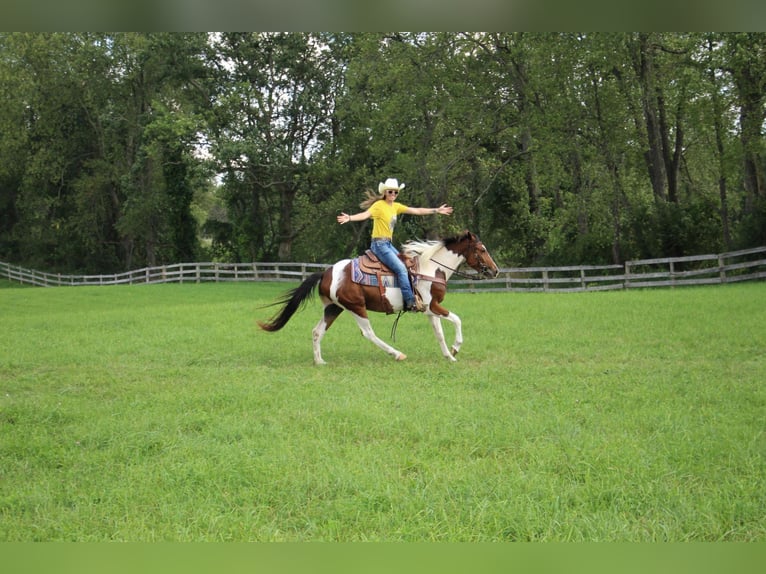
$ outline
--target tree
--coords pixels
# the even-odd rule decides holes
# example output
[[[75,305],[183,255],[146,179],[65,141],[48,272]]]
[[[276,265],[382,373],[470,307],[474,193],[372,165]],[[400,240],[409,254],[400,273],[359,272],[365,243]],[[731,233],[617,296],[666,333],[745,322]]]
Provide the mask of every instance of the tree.
[[[198,34],[127,34],[116,36],[111,43],[114,69],[117,75],[115,100],[121,103],[125,121],[115,123],[111,136],[118,154],[113,161],[121,166],[117,188],[117,200],[120,205],[120,216],[116,226],[121,235],[126,266],[131,267],[136,259],[151,266],[160,262],[194,258],[197,252],[196,223],[190,212],[195,180],[201,174],[193,167],[199,163],[193,156],[201,126],[198,114],[207,102],[199,81],[206,73],[200,58],[206,37]]]
[[[737,99],[740,146],[742,159],[742,182],[745,192],[744,214],[745,218],[743,231],[748,242],[766,243],[766,198],[764,194],[764,141],[762,129],[766,113],[764,105],[766,101],[766,35],[759,33],[733,33],[725,36],[724,45],[726,56],[725,70],[731,75],[736,91]]]
[[[3,153],[10,153],[0,163],[13,166],[8,172],[3,196],[12,198],[13,206],[5,234],[12,239],[16,255],[22,260],[51,269],[75,267],[87,257],[87,247],[80,242],[79,228],[76,221],[80,205],[77,200],[77,179],[98,153],[98,141],[92,137],[89,120],[92,111],[83,97],[91,73],[101,71],[102,60],[88,49],[87,37],[79,35],[18,33],[3,35],[3,75],[12,79],[13,93],[9,96],[4,114]],[[99,252],[90,258],[96,265],[108,263]]]
[[[195,57],[205,36],[161,34],[12,34],[3,36],[3,74],[14,79],[17,89],[8,101],[3,153],[15,154],[14,170],[7,175],[13,209],[6,222],[5,237],[12,237],[19,259],[50,269],[117,270],[143,262],[152,263],[196,256],[196,230],[189,212],[191,182],[197,171],[178,168],[196,164],[191,158],[197,131],[191,97],[183,91],[201,70]]]
[[[331,133],[331,122],[327,110],[333,109],[333,61],[321,36],[311,34],[227,33],[216,38],[214,58],[222,88],[216,99],[216,113],[212,129],[215,152],[223,178],[224,192],[232,215],[232,231],[237,258],[290,260],[293,243],[300,230],[294,226],[296,198],[307,184],[312,160]]]

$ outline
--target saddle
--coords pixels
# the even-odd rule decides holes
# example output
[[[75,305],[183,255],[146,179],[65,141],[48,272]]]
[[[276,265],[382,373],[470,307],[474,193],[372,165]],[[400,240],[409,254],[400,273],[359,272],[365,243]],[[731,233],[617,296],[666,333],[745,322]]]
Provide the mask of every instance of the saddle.
[[[362,272],[374,275],[395,275],[370,249],[367,249],[364,254],[359,257],[359,265]],[[399,257],[405,265],[409,273],[413,273],[417,271],[417,259],[409,257],[400,253]]]
[[[398,285],[395,273],[389,269],[369,248],[365,253],[353,260],[354,268],[352,274],[353,282],[364,285],[378,286],[381,298],[387,314],[395,313],[393,308],[385,295],[385,288],[389,286],[393,287]],[[409,257],[400,253],[399,257],[405,265],[407,269],[414,287],[413,276],[417,273],[418,265],[417,259]]]

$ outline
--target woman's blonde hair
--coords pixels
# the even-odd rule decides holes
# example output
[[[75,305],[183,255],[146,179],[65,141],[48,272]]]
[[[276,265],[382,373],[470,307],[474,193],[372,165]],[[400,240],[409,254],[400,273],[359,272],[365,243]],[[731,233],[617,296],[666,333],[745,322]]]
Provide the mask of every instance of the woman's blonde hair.
[[[365,192],[365,199],[359,204],[362,209],[366,210],[370,207],[376,202],[380,200],[384,199],[385,190],[383,193],[377,194],[371,189],[368,188]]]

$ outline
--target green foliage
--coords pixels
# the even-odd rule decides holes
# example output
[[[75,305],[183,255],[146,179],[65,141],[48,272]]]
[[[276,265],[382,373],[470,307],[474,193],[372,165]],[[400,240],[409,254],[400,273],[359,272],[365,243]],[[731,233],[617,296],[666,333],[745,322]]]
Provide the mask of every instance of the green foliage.
[[[8,119],[8,134],[26,133],[29,142],[25,155],[17,156],[21,179],[7,181],[12,190],[16,215],[0,233],[12,238],[18,246],[17,258],[48,269],[97,271],[116,270],[142,263],[194,257],[197,238],[188,213],[194,175],[201,169],[191,155],[199,128],[192,116],[184,114],[196,100],[181,88],[199,70],[184,60],[198,36],[166,34],[10,34],[2,36],[5,57],[0,62],[4,74],[14,75],[20,88],[10,103],[27,111]],[[0,146],[10,151],[13,140]]]
[[[360,336],[353,320],[342,314],[325,339],[326,368],[312,367],[311,330],[322,310],[315,301],[279,333],[264,333],[254,324],[285,286],[249,283],[2,290],[0,345],[14,351],[0,355],[0,540],[14,541],[765,541],[763,441],[765,283],[732,286],[579,294],[448,294],[446,304],[463,318],[465,342],[455,365],[442,359],[426,320],[407,316],[398,323],[397,344],[410,358],[397,364]],[[392,318],[379,315],[371,319],[380,336],[387,337]]]
[[[641,257],[683,255],[763,244],[764,155],[764,33],[254,33],[1,33],[0,42],[0,258],[50,270],[108,272],[210,256],[222,260],[334,260],[366,248],[370,226],[336,226],[335,214],[355,211],[365,191],[390,176],[408,184],[401,201],[414,206],[452,204],[453,217],[404,217],[396,240],[444,236],[469,227],[490,242],[507,263],[602,263]]]
[[[750,212],[743,216],[743,220],[739,229],[738,243],[743,246],[766,244],[766,199],[754,200]]]

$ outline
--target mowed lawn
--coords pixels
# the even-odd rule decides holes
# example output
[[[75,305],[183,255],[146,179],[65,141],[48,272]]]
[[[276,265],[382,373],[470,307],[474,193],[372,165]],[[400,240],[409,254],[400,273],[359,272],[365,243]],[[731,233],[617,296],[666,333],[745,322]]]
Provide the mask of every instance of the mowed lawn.
[[[279,333],[260,332],[255,320],[269,318],[276,309],[263,307],[291,285],[254,283],[104,287],[18,288],[0,288],[0,540],[5,541],[283,541],[664,541],[766,541],[766,283],[584,294],[503,293],[479,294],[447,293],[446,305],[462,316],[465,342],[455,365],[443,360],[425,318],[406,314],[399,321],[395,345],[409,357],[399,364],[361,337],[351,317],[342,315],[323,340],[324,368],[312,365],[311,330],[322,312],[314,300]],[[374,315],[377,334],[389,341],[394,316]],[[444,324],[450,343],[454,331]]]

